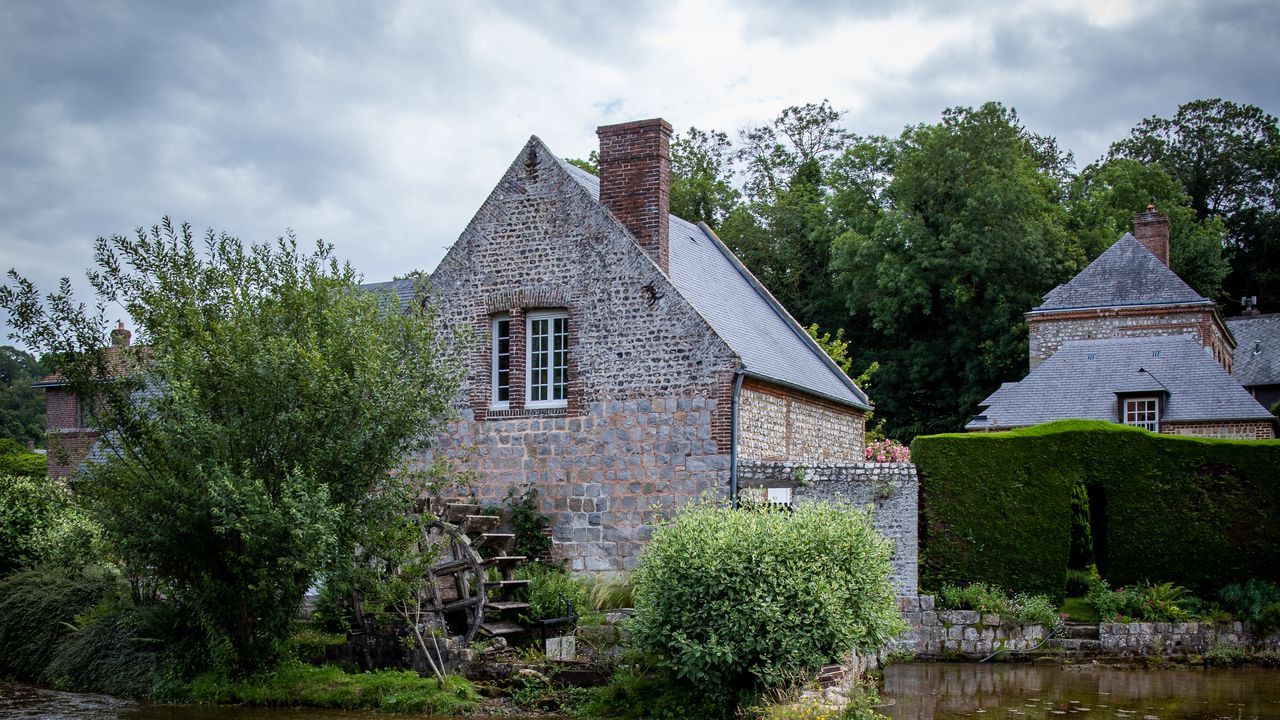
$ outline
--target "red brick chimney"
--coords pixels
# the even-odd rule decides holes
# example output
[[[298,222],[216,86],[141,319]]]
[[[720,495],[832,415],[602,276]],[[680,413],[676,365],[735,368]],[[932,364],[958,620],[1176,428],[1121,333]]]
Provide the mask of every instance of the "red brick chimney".
[[[1137,240],[1150,251],[1165,265],[1169,266],[1170,223],[1167,215],[1157,211],[1154,205],[1149,204],[1144,212],[1134,216],[1134,235]]]
[[[669,271],[669,182],[671,125],[660,118],[599,127],[597,133],[599,139],[600,201],[627,227],[638,242],[665,273]]]
[[[118,320],[118,327],[110,332],[112,346],[130,346],[132,333],[126,329],[122,320]]]

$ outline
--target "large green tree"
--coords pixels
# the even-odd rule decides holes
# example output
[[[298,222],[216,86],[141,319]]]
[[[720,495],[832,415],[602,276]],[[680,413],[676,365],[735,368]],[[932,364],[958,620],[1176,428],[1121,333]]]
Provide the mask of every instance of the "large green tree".
[[[93,415],[106,443],[99,462],[89,465],[78,485],[125,564],[150,578],[206,631],[215,657],[233,669],[252,670],[274,659],[303,595],[323,569],[348,557],[369,524],[387,518],[387,503],[406,499],[414,477],[405,463],[443,423],[459,377],[438,341],[431,307],[416,301],[405,311],[395,298],[358,291],[354,270],[336,261],[329,245],[301,251],[292,237],[254,246],[212,231],[201,241],[167,221],[133,237],[98,238],[92,273],[96,311],[76,302],[67,283],[43,299],[33,284],[11,272],[12,284],[0,289],[0,305],[9,311],[18,334],[28,345],[53,352],[57,367],[83,397],[94,398]],[[106,352],[103,304],[121,303],[137,324],[139,344]]]
[[[1231,272],[1225,283],[1230,298],[1256,294],[1264,308],[1280,311],[1280,128],[1276,117],[1255,106],[1217,99],[1203,99],[1181,105],[1171,119],[1154,116],[1143,120],[1131,131],[1130,136],[1111,145],[1108,158],[1126,158],[1159,165],[1182,186],[1198,219],[1218,218],[1224,221],[1233,255]]]
[[[46,373],[37,359],[30,354],[11,346],[1,346],[0,351],[0,438],[8,438],[23,444],[29,441],[44,446],[44,400],[43,391],[30,386]]]
[[[1026,337],[1021,315],[1083,263],[1083,253],[1068,234],[1060,175],[1070,159],[1044,151],[1057,145],[1025,129],[1015,112],[993,102],[978,108],[953,108],[944,112],[941,123],[907,128],[891,151],[892,177],[883,188],[883,207],[870,231],[849,230],[839,237],[833,254],[843,297],[853,318],[849,335],[863,357],[880,361],[876,402],[890,435],[908,438],[920,433],[956,430],[977,409],[977,403],[1003,381],[1019,378],[1026,364]],[[874,147],[862,149],[874,169],[879,159]]]

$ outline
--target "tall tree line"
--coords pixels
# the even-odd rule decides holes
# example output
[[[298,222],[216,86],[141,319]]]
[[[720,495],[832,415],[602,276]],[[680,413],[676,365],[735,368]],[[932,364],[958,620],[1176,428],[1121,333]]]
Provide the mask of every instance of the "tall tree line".
[[[1022,378],[1028,362],[1023,314],[1129,230],[1132,217],[1151,203],[1170,215],[1172,268],[1200,293],[1221,303],[1227,315],[1240,312],[1239,298],[1256,295],[1263,310],[1280,310],[1280,136],[1276,118],[1255,107],[1218,100],[1200,100],[1182,106],[1173,118],[1145,118],[1101,158],[1081,169],[1055,139],[1026,128],[1014,110],[995,103],[946,109],[937,122],[908,126],[897,137],[857,135],[842,126],[842,114],[827,101],[786,108],[768,123],[729,133],[691,128],[673,141],[671,200],[673,214],[709,224],[802,324],[845,333],[856,370],[879,363],[870,384],[888,435],[907,440],[918,434],[959,430],[983,398],[1003,382]]]

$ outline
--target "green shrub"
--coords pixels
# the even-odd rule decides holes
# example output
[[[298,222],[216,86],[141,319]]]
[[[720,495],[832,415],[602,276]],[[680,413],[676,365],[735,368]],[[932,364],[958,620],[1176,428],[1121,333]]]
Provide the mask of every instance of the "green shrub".
[[[1098,578],[1092,584],[1085,601],[1096,610],[1101,620],[1105,622],[1118,621],[1177,622],[1189,621],[1198,618],[1195,612],[1201,605],[1201,601],[1190,594],[1186,588],[1168,583],[1153,584],[1147,583],[1112,590],[1104,579]]]
[[[44,564],[74,568],[86,566],[100,558],[101,530],[74,501],[70,492],[63,484],[45,477],[18,477],[0,474],[0,574]]]
[[[1086,595],[1099,575],[1096,566],[1090,565],[1085,569],[1068,569],[1065,574],[1066,588],[1066,596],[1071,597],[1082,597]]]
[[[583,588],[585,602],[587,607],[596,611],[604,611],[634,607],[634,586],[629,575],[621,578],[597,575],[587,577],[579,581]]]
[[[673,678],[664,673],[623,670],[611,676],[608,684],[596,689],[589,700],[581,707],[580,713],[583,717],[613,720],[713,720],[732,716],[732,707],[694,691],[688,682]]]
[[[45,478],[47,471],[47,457],[43,454],[30,452],[20,444],[9,438],[0,438],[0,476]]]
[[[999,588],[980,582],[963,587],[944,585],[939,596],[939,606],[944,609],[972,610],[986,614],[999,614],[1002,618],[1026,624],[1054,625],[1060,620],[1056,606],[1047,596],[1016,593],[1011,594]]]
[[[1220,591],[1219,596],[1225,608],[1240,620],[1255,624],[1264,635],[1280,629],[1280,585],[1269,581],[1253,578],[1244,583],[1237,583],[1226,586]]]
[[[550,524],[550,518],[539,510],[537,488],[530,483],[518,488],[514,485],[508,489],[506,504],[511,514],[511,520],[515,536],[514,545],[514,554],[534,559],[545,558],[551,550],[552,539],[543,532]]]
[[[162,605],[144,608],[124,607],[109,600],[93,611],[57,648],[41,679],[45,682],[64,689],[134,697],[150,697],[160,683],[167,642],[172,639],[176,623],[170,608]]]
[[[123,596],[127,590],[119,576],[113,571],[95,566],[79,571],[60,569],[29,570],[15,573],[0,579],[0,675],[34,681],[40,680],[63,639],[77,628],[72,624],[76,617],[87,613],[106,598]]]
[[[526,579],[530,581],[525,601],[531,606],[522,612],[520,617],[523,622],[530,624],[539,624],[543,619],[563,616],[566,611],[563,597],[571,600],[579,613],[587,610],[585,601],[586,597],[583,587],[571,576],[560,567],[539,563],[530,563],[517,569],[514,574],[515,579]]]
[[[1275,482],[1275,468],[1280,467],[1280,441],[1233,441],[1162,435],[1099,421],[1063,421],[1009,432],[936,435],[915,438],[911,454],[920,472],[922,583],[927,589],[979,580],[1059,599],[1063,594],[1071,540],[1073,490],[1083,483],[1094,503],[1090,523],[1096,563],[1103,575],[1123,586],[1165,581],[1204,593],[1246,576],[1280,581],[1280,483]]]
[[[634,648],[652,657],[654,663],[707,697],[731,707],[741,692],[782,685],[802,678],[853,649],[875,650],[903,629],[890,580],[891,544],[875,532],[867,513],[844,505],[800,504],[791,513],[765,510],[738,511],[704,505],[689,508],[656,532],[633,574],[636,610],[631,635]]]

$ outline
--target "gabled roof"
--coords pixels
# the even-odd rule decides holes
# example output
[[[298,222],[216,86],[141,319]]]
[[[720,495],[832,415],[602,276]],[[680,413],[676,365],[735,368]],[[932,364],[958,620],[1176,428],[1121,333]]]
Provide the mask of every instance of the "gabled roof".
[[[1236,317],[1227,319],[1227,324],[1238,343],[1234,352],[1232,376],[1243,386],[1254,386],[1280,384],[1280,314],[1261,315]]]
[[[1130,234],[1128,232],[1067,283],[1057,286],[1044,297],[1044,302],[1031,312],[1124,306],[1212,303],[1195,291]]]
[[[981,403],[985,411],[966,425],[968,431],[1029,426],[1060,419],[1092,419],[1118,422],[1119,397],[1128,394],[1166,395],[1160,422],[1256,420],[1276,421],[1274,417],[1241,387],[1190,335],[1069,341],[1019,383],[1007,383]]]
[[[694,225],[671,214],[669,221],[669,279],[675,287],[740,359],[747,375],[807,392],[843,404],[869,410],[868,398],[827,355],[772,295],[718,238],[703,224]],[[599,178],[561,160],[562,167],[598,201],[599,195]]]

